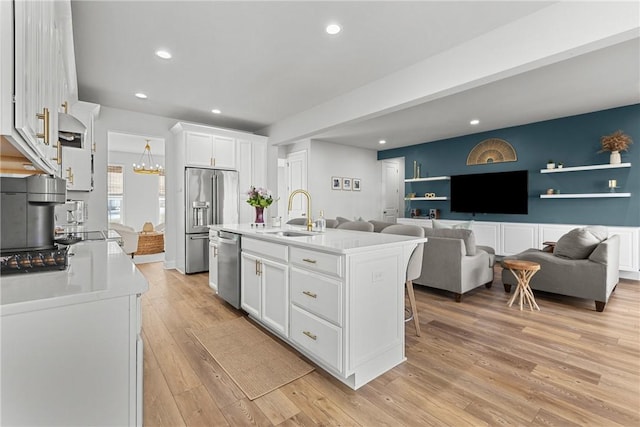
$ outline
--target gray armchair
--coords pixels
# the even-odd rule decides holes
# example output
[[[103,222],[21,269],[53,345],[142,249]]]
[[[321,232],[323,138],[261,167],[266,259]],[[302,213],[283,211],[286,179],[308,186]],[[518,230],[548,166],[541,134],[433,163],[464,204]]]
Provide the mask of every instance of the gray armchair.
[[[529,249],[516,255],[504,258],[525,260],[539,263],[542,267],[531,279],[529,283],[532,289],[569,296],[594,300],[596,309],[599,313],[603,311],[608,300],[619,280],[619,235],[614,235],[596,244],[592,252],[581,259],[574,259],[558,254],[558,248],[552,253],[535,249]],[[509,270],[504,269],[502,273],[502,279],[506,292],[510,292],[511,286],[517,284],[517,280]]]
[[[495,260],[495,252],[493,248],[482,246],[476,246],[473,231],[464,229],[441,229],[425,228],[425,236],[429,239],[424,245],[423,265],[421,274],[413,283],[454,292],[456,302],[460,302],[464,293],[483,285],[490,289],[493,281],[493,267]]]

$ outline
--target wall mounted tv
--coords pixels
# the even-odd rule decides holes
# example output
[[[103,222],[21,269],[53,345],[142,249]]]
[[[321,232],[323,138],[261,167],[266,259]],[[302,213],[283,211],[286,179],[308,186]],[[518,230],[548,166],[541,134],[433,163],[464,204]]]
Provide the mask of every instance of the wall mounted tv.
[[[450,204],[452,212],[507,214],[528,214],[528,172],[525,170],[515,171],[451,176],[450,187]]]

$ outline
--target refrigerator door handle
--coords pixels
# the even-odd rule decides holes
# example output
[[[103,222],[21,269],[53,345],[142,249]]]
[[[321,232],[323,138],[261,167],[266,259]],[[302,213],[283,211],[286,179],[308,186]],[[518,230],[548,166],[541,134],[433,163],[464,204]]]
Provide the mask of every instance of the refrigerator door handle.
[[[220,191],[219,187],[222,180],[218,172],[217,172],[212,176],[213,182],[212,189],[214,194],[212,200],[216,200],[214,211],[212,212],[213,218],[213,224],[219,224],[222,217],[221,208],[222,202],[219,197]]]

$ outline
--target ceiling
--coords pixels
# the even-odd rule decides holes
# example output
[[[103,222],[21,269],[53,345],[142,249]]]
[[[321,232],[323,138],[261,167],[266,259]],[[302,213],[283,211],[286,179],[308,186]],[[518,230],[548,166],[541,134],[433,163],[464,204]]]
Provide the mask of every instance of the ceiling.
[[[73,25],[79,99],[105,106],[269,135],[272,127],[369,85],[544,9],[555,2],[532,1],[528,2],[344,1],[226,1],[82,1],[72,1]],[[300,132],[300,136],[374,149],[392,148],[640,102],[640,40],[637,35],[618,43],[613,43],[495,80],[442,96],[319,129],[315,133]],[[339,22],[344,31],[332,37],[323,30],[331,22]],[[174,54],[171,60],[158,59],[153,52],[162,48]],[[469,118],[481,116],[481,125],[469,127]],[[134,96],[137,91],[148,94],[144,101]],[[379,138],[389,141],[385,146],[378,146]],[[222,110],[221,114],[211,114],[213,108]]]

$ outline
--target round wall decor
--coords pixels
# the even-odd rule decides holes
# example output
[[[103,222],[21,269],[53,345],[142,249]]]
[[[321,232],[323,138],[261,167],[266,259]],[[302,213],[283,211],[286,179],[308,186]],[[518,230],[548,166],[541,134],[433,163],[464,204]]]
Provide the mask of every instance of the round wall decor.
[[[475,165],[493,163],[516,161],[517,157],[515,150],[507,141],[497,138],[490,138],[478,143],[470,152],[467,159],[467,165]]]

